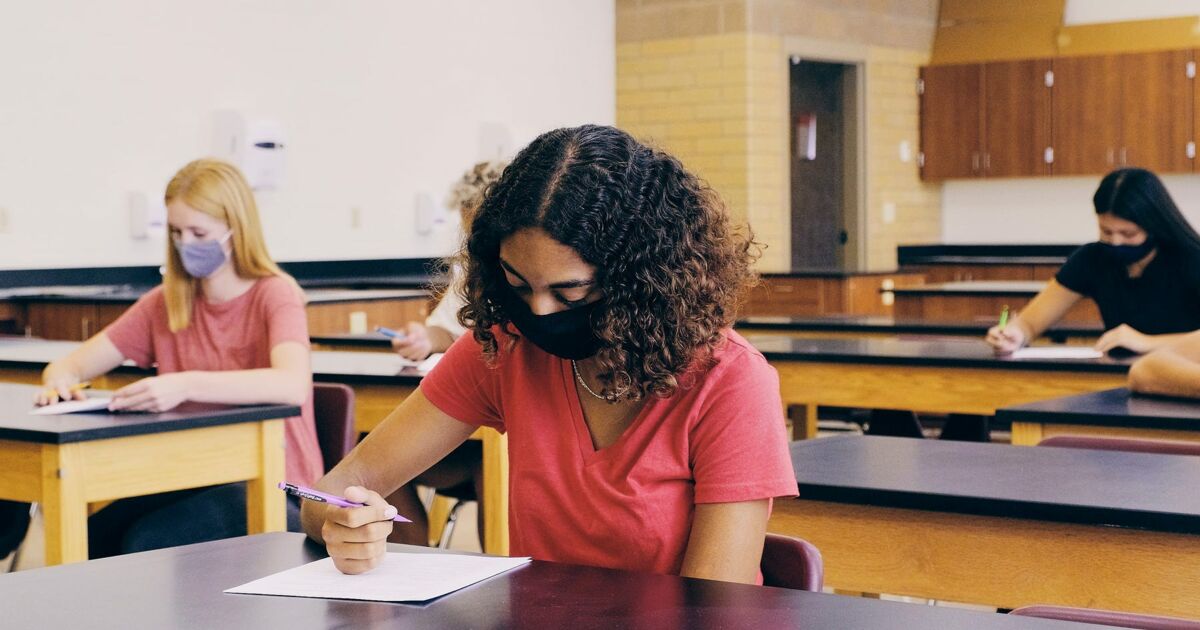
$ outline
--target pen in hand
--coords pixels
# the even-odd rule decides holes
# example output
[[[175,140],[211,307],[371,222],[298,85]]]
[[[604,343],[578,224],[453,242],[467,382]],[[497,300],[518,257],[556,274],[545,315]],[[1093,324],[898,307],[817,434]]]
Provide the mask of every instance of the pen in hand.
[[[396,339],[403,340],[408,336],[405,333],[381,326],[377,326],[375,330],[381,334],[382,334],[390,339]]]
[[[284,482],[279,482],[278,487],[286,493],[307,500],[325,503],[339,507],[347,508],[364,507],[365,504],[348,500],[346,498],[321,492],[313,489]],[[396,522],[412,522],[408,519],[398,514],[389,520]]]

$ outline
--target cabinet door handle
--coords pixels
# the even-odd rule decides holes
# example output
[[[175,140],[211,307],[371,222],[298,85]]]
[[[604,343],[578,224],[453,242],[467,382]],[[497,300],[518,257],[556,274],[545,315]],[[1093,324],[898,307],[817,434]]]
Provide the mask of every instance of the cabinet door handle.
[[[984,152],[984,172],[990,172],[990,152]]]
[[[90,322],[88,318],[83,318],[81,321],[81,332],[82,340],[87,340],[89,337]]]
[[[1127,147],[1122,147],[1120,151],[1120,161],[1122,166],[1128,165],[1127,154]]]
[[[972,172],[975,173],[979,171],[980,163],[980,156],[979,152],[972,152]]]
[[[1115,150],[1112,148],[1108,148],[1106,156],[1106,161],[1108,165],[1113,165],[1115,157]]]

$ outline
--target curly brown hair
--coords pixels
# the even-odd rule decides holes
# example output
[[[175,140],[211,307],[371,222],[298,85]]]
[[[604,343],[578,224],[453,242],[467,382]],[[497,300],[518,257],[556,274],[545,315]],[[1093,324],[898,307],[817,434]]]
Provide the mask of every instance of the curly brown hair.
[[[596,357],[604,397],[610,401],[638,400],[648,395],[670,396],[678,389],[683,372],[710,360],[746,293],[758,280],[751,267],[761,248],[748,229],[732,229],[724,203],[707,184],[686,170],[676,158],[641,143],[614,127],[588,125],[545,132],[520,152],[495,183],[487,188],[460,259],[465,273],[463,291],[466,303],[457,316],[462,324],[472,330],[488,361],[493,363],[498,349],[495,326],[516,340],[503,306],[504,291],[511,291],[499,263],[500,244],[509,236],[526,228],[538,228],[572,249],[596,270],[594,280],[601,295],[591,323],[601,345]]]

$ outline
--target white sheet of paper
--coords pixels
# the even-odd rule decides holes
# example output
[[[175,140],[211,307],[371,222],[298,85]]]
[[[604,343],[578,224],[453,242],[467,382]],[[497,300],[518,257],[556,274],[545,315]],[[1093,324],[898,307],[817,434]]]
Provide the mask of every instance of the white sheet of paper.
[[[1089,347],[1028,347],[1016,350],[1012,355],[1012,359],[1100,359],[1104,354]]]
[[[111,401],[111,397],[99,397],[76,401],[67,401],[35,408],[30,411],[30,415],[60,415],[92,411],[106,410]]]
[[[443,353],[436,353],[432,354],[417,365],[417,369],[421,372],[427,374],[438,364],[444,355]]]
[[[450,593],[530,562],[528,557],[517,558],[462,555],[443,553],[387,553],[379,566],[368,572],[356,576],[340,573],[330,557],[278,573],[224,591],[230,593],[397,602],[422,602]]]

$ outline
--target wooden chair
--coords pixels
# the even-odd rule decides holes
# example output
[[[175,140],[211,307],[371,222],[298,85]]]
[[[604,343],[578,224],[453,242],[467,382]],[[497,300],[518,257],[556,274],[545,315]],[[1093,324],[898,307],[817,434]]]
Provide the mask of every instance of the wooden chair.
[[[325,472],[329,472],[355,446],[357,439],[354,417],[354,409],[355,399],[353,390],[344,384],[330,383],[314,383],[313,405],[318,444],[322,454]]]
[[[823,585],[823,561],[819,550],[809,542],[796,538],[769,533],[766,534],[760,567],[763,575],[764,585],[813,592],[821,592]]]

